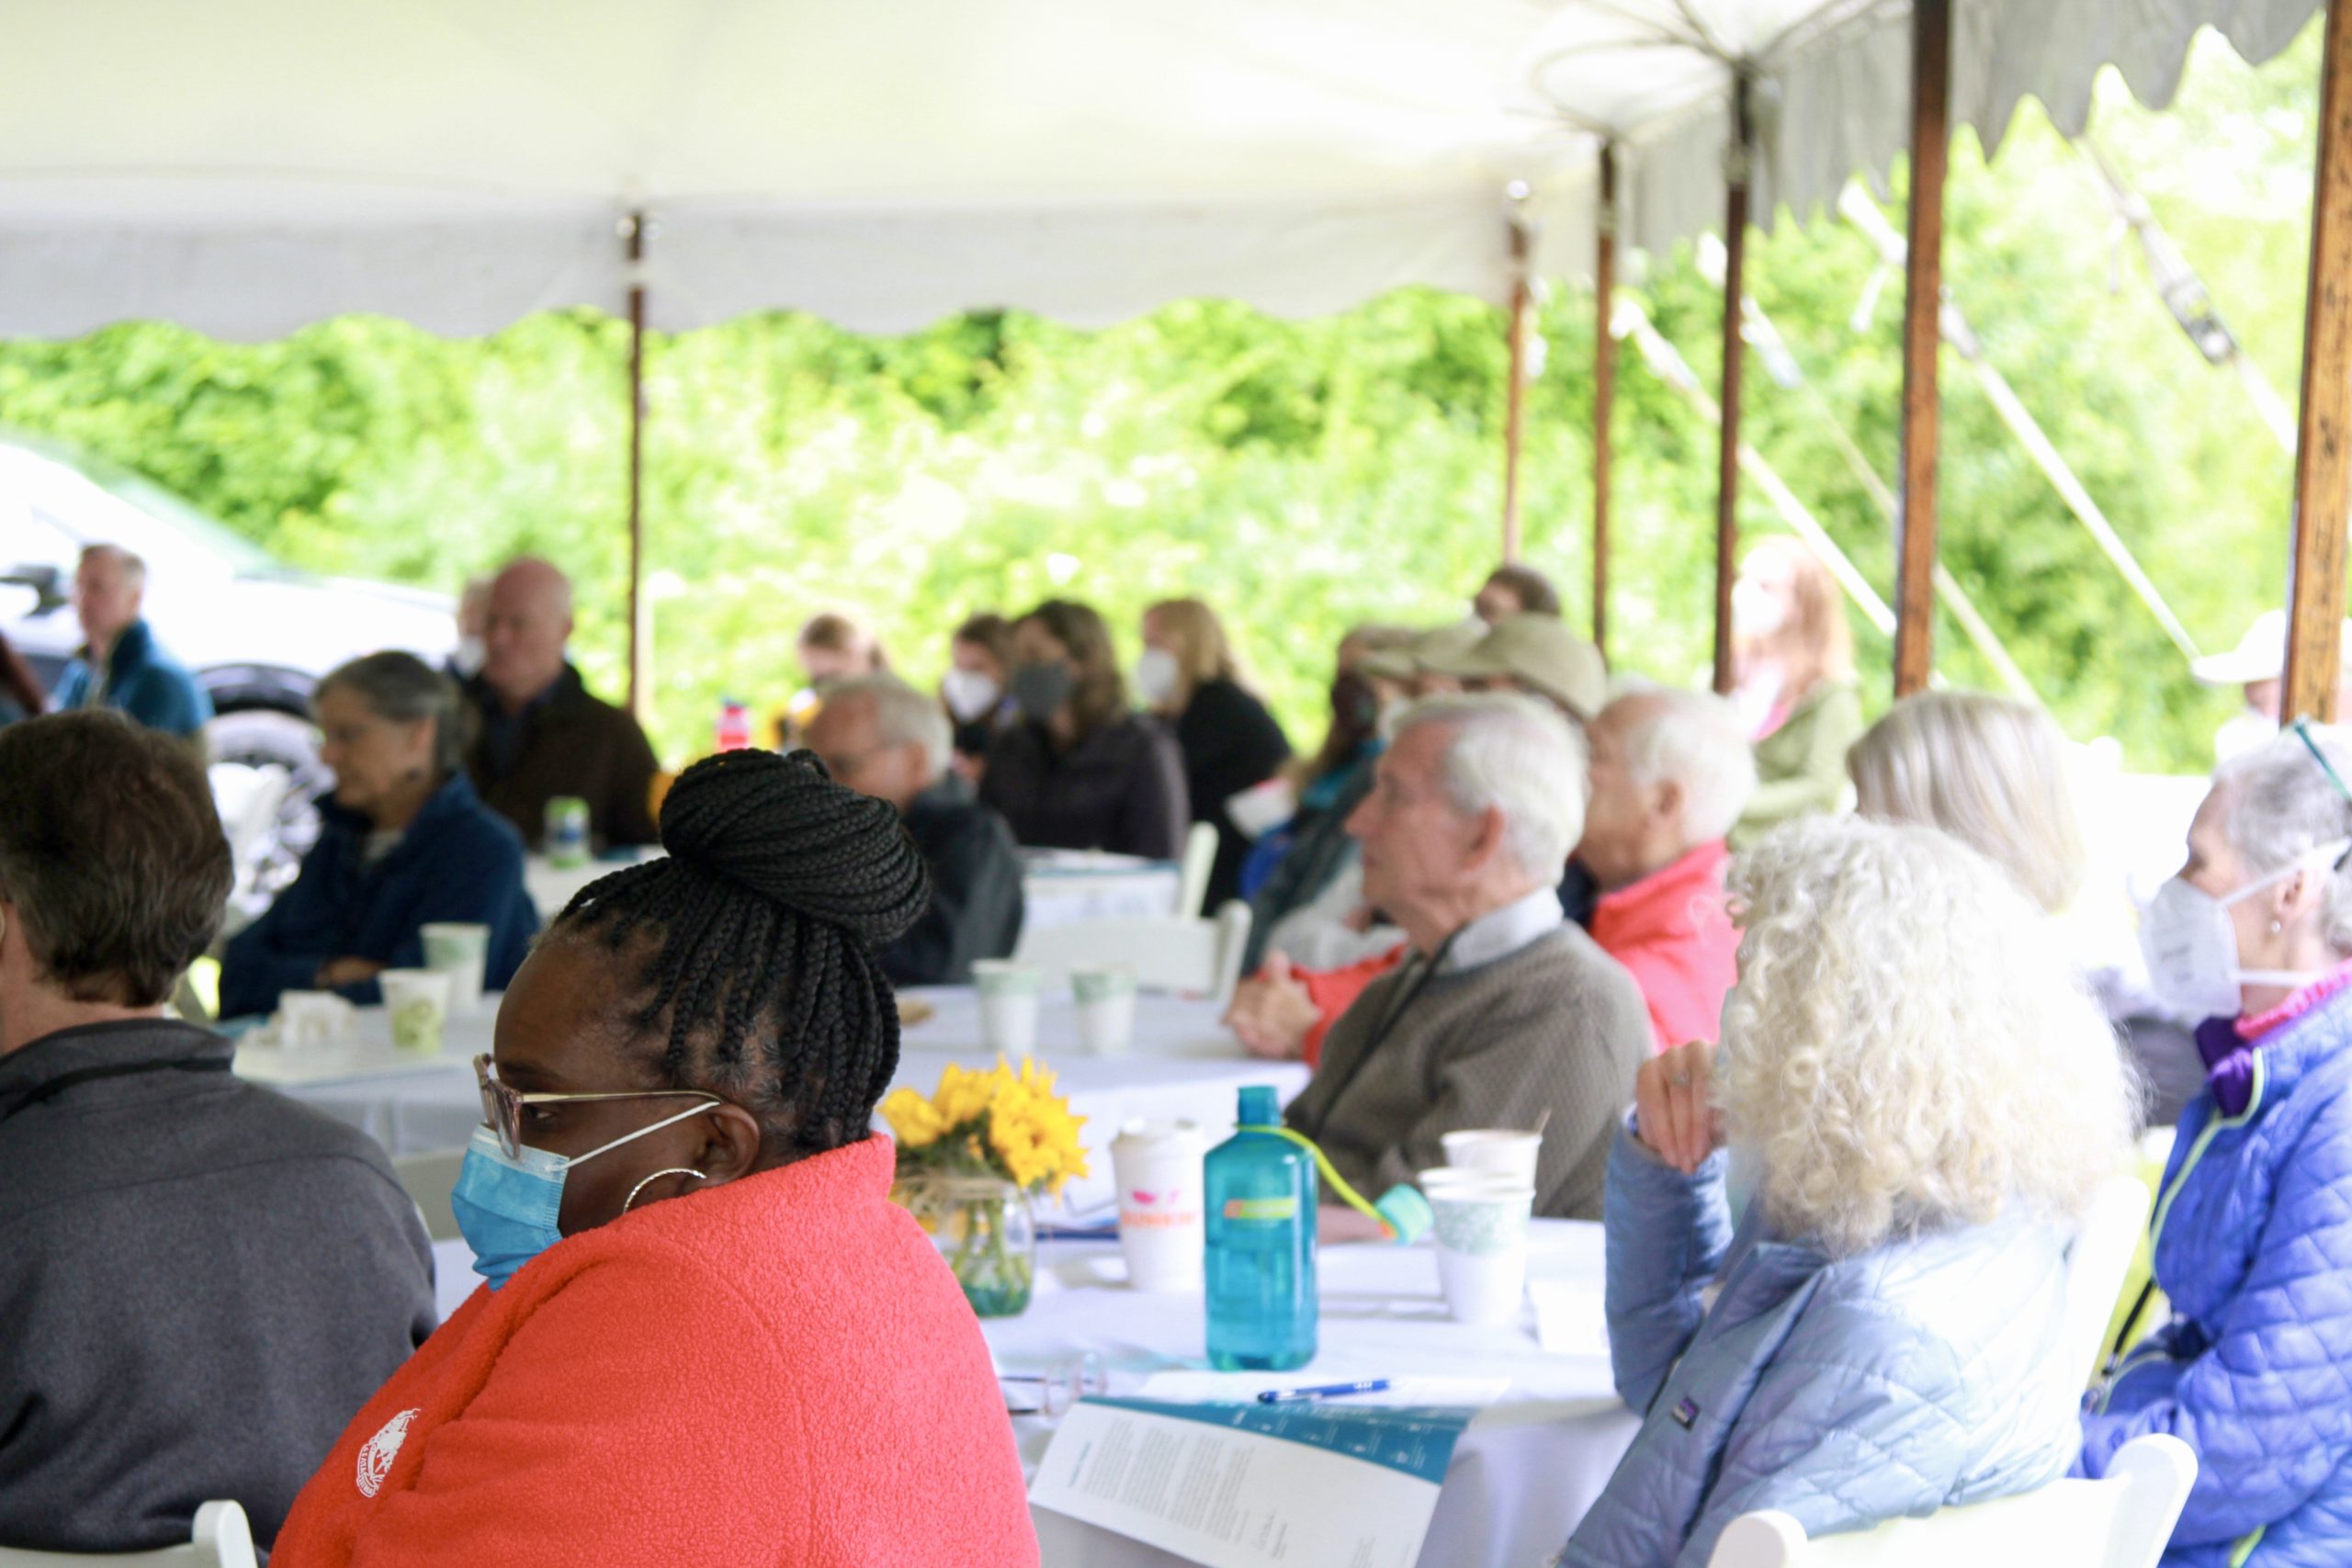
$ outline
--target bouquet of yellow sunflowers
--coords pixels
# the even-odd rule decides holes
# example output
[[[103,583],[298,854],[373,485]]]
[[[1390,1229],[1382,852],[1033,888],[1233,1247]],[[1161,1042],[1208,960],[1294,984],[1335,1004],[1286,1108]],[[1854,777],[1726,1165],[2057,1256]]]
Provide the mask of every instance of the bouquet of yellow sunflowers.
[[[907,1087],[892,1092],[880,1107],[897,1140],[899,1176],[998,1176],[1034,1195],[1057,1196],[1069,1179],[1089,1175],[1086,1150],[1079,1138],[1085,1118],[1071,1115],[1067,1099],[1054,1091],[1055,1075],[1025,1055],[1017,1073],[1002,1058],[988,1072],[974,1072],[950,1063],[931,1097]]]

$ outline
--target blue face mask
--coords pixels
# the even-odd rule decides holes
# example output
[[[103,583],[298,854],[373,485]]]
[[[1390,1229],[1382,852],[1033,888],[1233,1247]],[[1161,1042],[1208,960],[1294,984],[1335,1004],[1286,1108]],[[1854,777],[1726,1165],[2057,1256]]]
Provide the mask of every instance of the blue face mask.
[[[451,1195],[452,1207],[460,1233],[475,1255],[474,1267],[494,1291],[503,1285],[520,1268],[562,1238],[558,1223],[567,1172],[572,1168],[664,1127],[711,1111],[711,1105],[702,1104],[625,1135],[581,1156],[570,1156],[525,1145],[516,1156],[507,1156],[491,1127],[480,1125],[473,1133]]]

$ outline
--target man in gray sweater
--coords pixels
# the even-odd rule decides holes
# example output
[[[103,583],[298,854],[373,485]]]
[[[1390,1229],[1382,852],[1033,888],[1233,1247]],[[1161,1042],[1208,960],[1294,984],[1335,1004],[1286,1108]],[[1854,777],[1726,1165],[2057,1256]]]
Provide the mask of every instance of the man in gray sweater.
[[[164,1016],[163,1000],[218,929],[232,873],[206,778],[180,743],[94,710],[35,719],[0,730],[0,1545],[82,1553],[137,1551],[187,1540],[197,1505],[220,1497],[242,1503],[264,1543],[355,1412],[435,1326],[429,1243],[381,1150],[362,1134],[232,1076],[229,1041]]]
[[[1589,784],[1583,746],[1563,717],[1524,697],[1493,694],[1430,699],[1406,713],[1378,766],[1375,788],[1348,823],[1360,844],[1366,899],[1409,936],[1407,962],[1372,985],[1329,1031],[1315,1077],[1285,1113],[1290,1127],[1319,1143],[1340,1174],[1369,1198],[1443,1163],[1442,1134],[1466,1128],[1532,1128],[1549,1112],[1535,1179],[1538,1215],[1599,1219],[1610,1138],[1652,1043],[1645,1006],[1634,979],[1564,915],[1555,890],[1581,829]],[[1370,1238],[1372,1224],[1351,1210],[1325,1207],[1318,1234],[1329,1240]]]

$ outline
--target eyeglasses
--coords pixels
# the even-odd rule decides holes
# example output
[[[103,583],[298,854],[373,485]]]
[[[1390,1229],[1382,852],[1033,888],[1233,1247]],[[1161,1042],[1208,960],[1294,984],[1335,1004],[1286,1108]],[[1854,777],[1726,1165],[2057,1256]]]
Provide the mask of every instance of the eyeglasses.
[[[578,1093],[528,1093],[515,1089],[492,1076],[492,1057],[485,1053],[472,1058],[481,1095],[485,1124],[496,1134],[503,1152],[510,1158],[519,1157],[522,1145],[522,1115],[528,1105],[656,1098],[694,1098],[716,1106],[726,1103],[720,1097],[702,1091],[663,1090]]]

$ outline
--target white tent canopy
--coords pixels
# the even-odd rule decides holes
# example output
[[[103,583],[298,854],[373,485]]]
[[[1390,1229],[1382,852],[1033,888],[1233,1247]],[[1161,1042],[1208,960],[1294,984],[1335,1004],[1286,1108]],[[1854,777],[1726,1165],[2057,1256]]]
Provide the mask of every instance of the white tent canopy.
[[[1720,221],[1731,62],[1758,78],[1758,213],[1811,209],[1856,172],[1882,171],[1908,139],[1907,4],[1878,0],[34,0],[12,8],[0,57],[0,335],[69,336],[119,319],[168,318],[224,337],[265,338],[342,311],[389,313],[447,334],[484,333],[543,307],[620,304],[630,280],[616,220],[635,210],[651,219],[644,271],[654,327],[688,328],[767,307],[808,310],[859,331],[906,331],[959,309],[1011,305],[1097,324],[1188,297],[1230,297],[1289,315],[1332,310],[1406,283],[1507,296],[1506,184],[1529,185],[1539,272],[1580,272],[1591,252],[1595,154],[1603,134],[1619,140],[1629,237],[1652,249]],[[1952,117],[1996,139],[2025,96],[2079,128],[2099,68],[2112,62],[2144,102],[2168,100],[2196,28],[2213,24],[2250,60],[2285,47],[2320,0],[1954,0]]]

